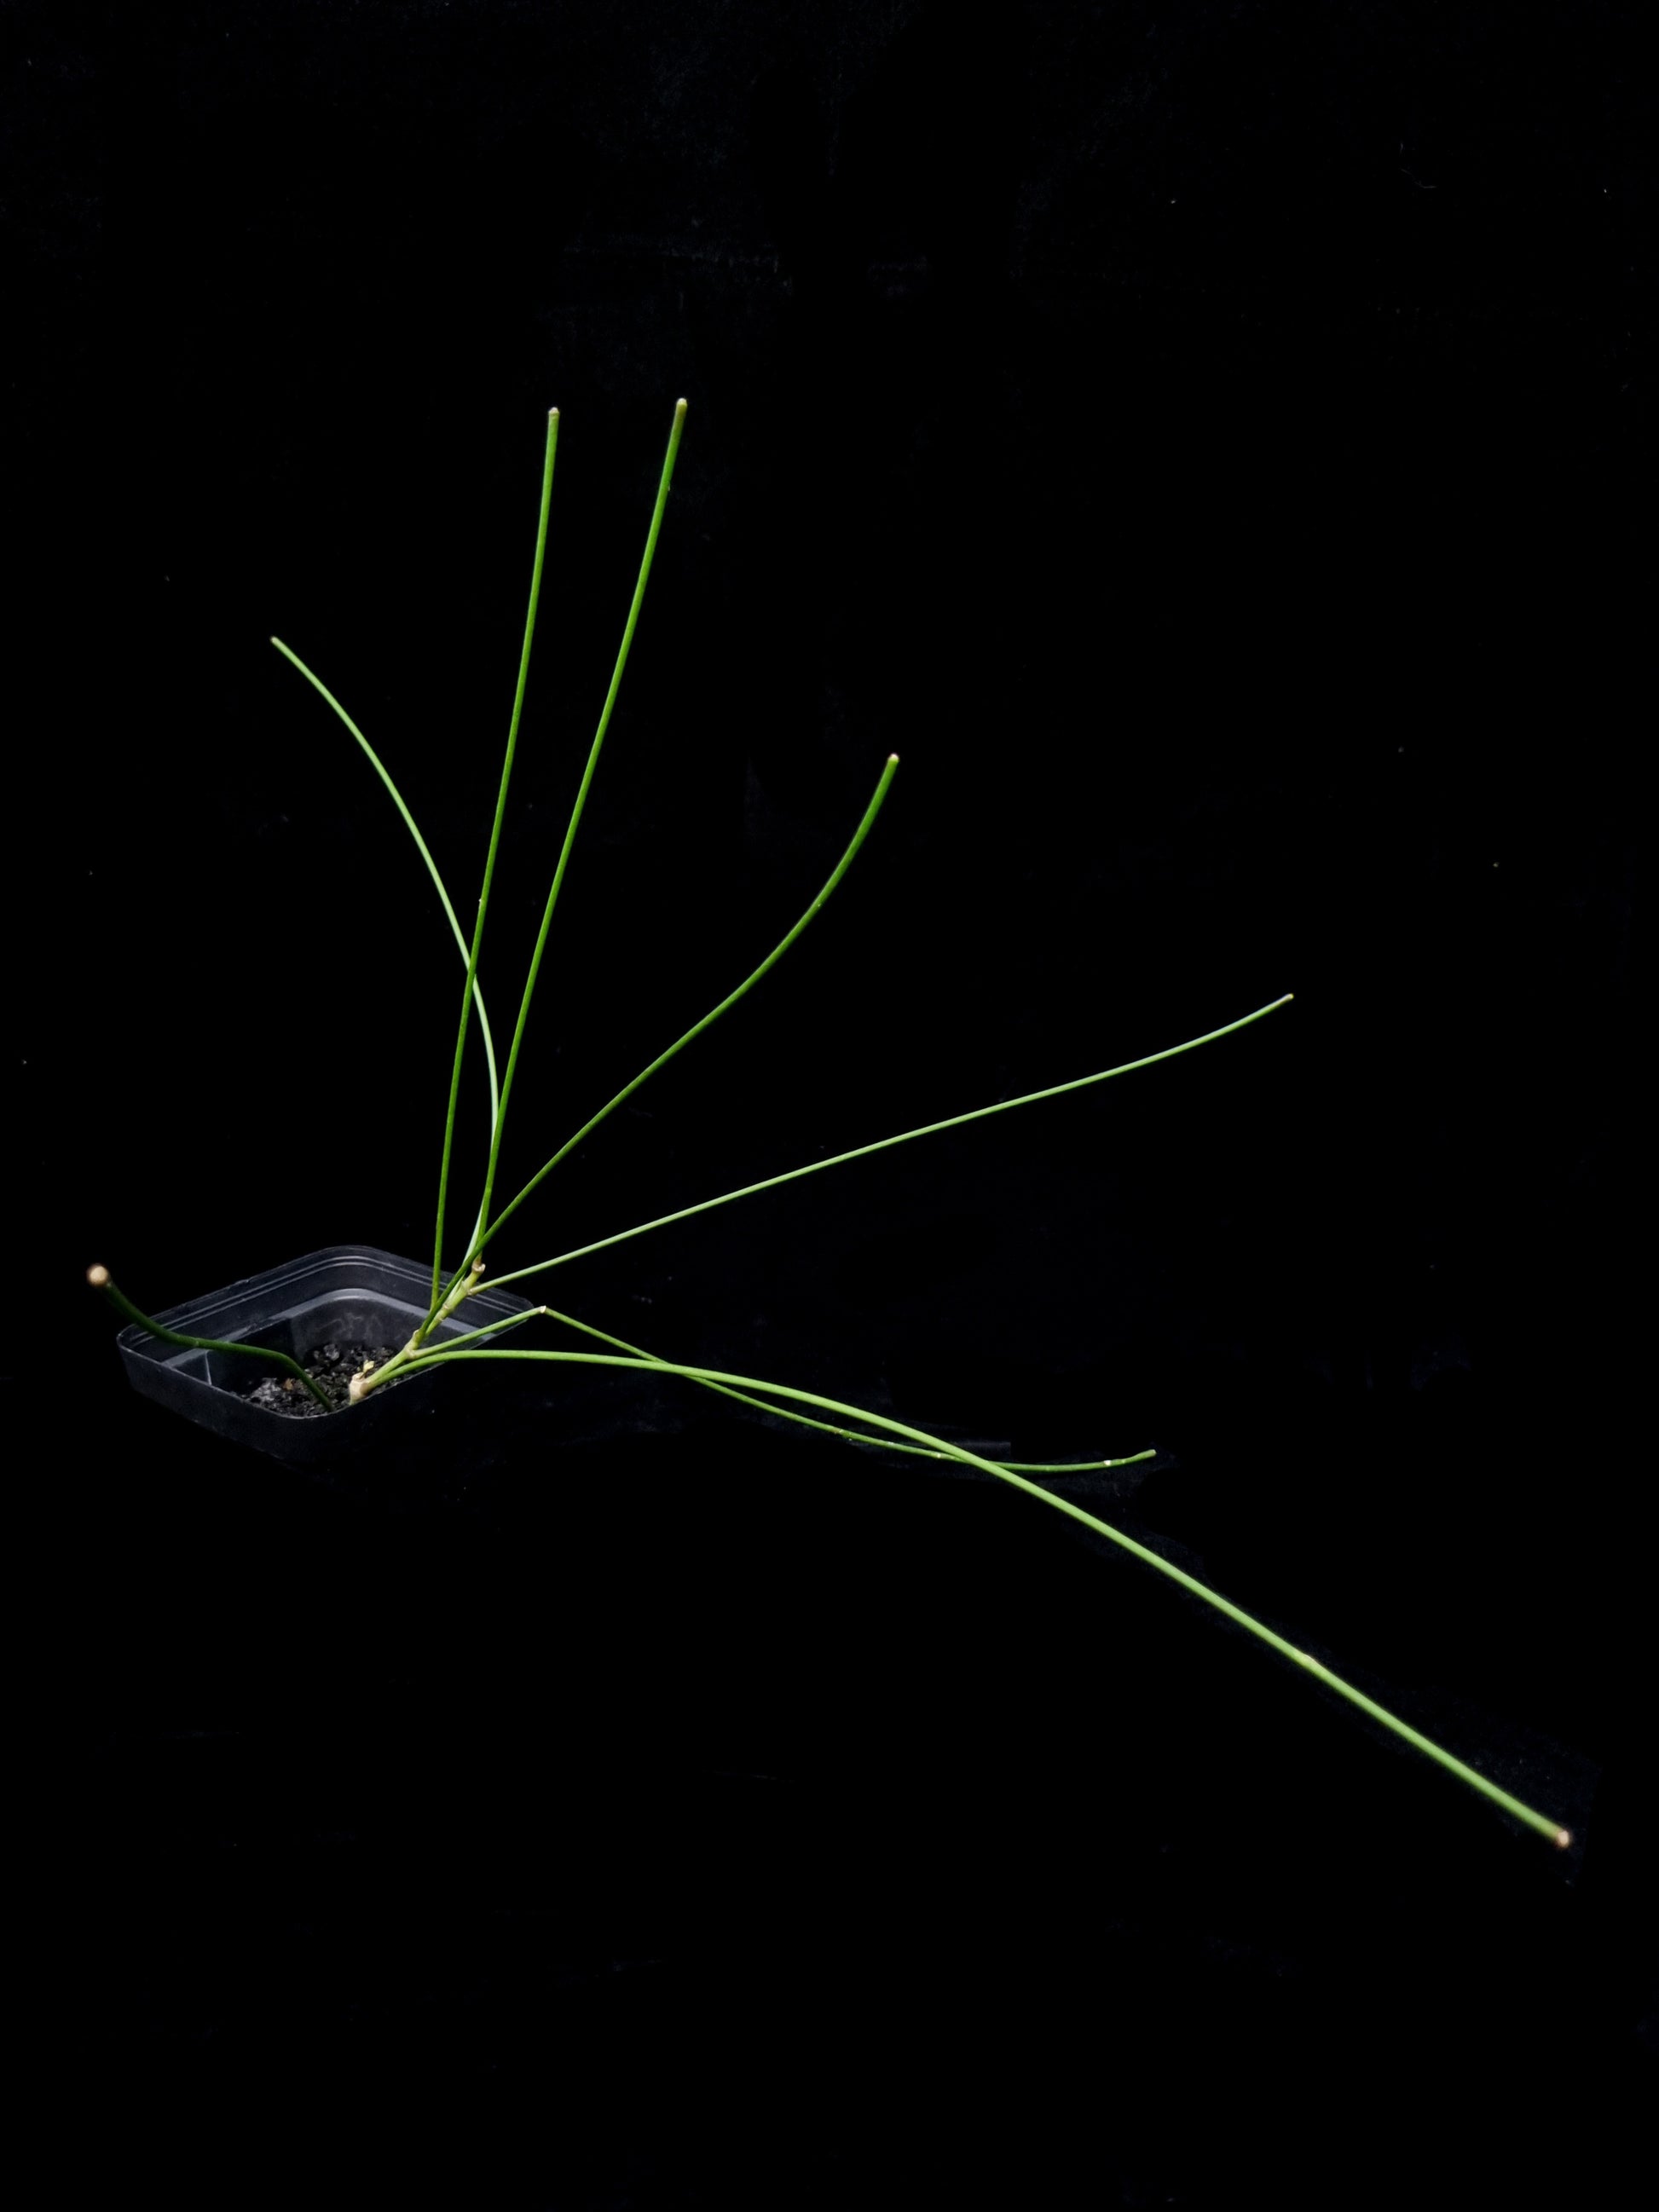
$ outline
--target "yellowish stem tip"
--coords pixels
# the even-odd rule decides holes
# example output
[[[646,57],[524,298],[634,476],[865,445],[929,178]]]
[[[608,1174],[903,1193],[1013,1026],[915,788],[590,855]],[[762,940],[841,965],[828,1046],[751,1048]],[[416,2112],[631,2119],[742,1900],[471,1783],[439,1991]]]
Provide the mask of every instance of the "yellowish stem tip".
[[[687,410],[688,405],[687,400],[683,397],[677,400],[675,410],[677,416],[684,416]]]
[[[1573,1841],[1571,1832],[1564,1828],[1559,1828],[1555,1833],[1554,1840],[1558,1847],[1563,1850],[1568,1849]]]
[[[106,1287],[110,1281],[109,1271],[101,1265],[94,1264],[86,1270],[86,1279],[88,1285],[95,1290],[101,1290]]]

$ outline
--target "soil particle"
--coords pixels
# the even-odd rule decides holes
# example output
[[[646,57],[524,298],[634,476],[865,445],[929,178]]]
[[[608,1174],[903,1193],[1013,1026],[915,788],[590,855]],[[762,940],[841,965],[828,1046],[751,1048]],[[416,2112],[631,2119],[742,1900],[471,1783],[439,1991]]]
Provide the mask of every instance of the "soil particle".
[[[356,1340],[341,1340],[319,1346],[301,1363],[328,1401],[327,1412],[336,1411],[349,1402],[349,1382],[368,1358],[378,1365],[392,1357],[395,1347],[386,1344],[367,1345]],[[243,1393],[249,1402],[285,1416],[300,1419],[321,1418],[325,1411],[293,1376],[269,1370]]]

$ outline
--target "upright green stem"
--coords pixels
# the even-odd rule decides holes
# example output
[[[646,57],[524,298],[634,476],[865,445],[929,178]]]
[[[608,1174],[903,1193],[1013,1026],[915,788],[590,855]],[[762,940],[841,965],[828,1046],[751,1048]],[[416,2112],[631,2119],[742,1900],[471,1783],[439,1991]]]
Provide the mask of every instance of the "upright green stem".
[[[1135,1070],[1174,1058],[1244,1028],[1292,1000],[1288,993],[1273,1002],[1213,1031],[1131,1062],[896,1134],[695,1204],[494,1279],[497,1288],[545,1272],[611,1246],[710,1210],[912,1140],[956,1127],[1028,1104],[1090,1087]]]
[[[569,819],[545,907],[525,988],[505,1074],[479,1216],[481,1224],[488,1221],[501,1144],[518,1060],[548,936],[571,852],[617,697],[641,612],[659,535],[688,405],[683,398],[677,403],[656,499],[629,615],[605,702]],[[476,1243],[461,1262],[463,1270],[477,1255]],[[439,1276],[434,1273],[434,1307],[439,1303]]]
[[[475,1249],[481,1252],[549,1174],[654,1074],[740,1000],[774,967],[817,915],[845,875],[878,815],[898,765],[897,757],[890,755],[857,830],[833,872],[793,927],[749,976],[603,1106],[552,1156],[479,1237]]]
[[[1509,1794],[1340,1677],[1315,1658],[1173,1563],[1086,1510],[989,1459],[902,1423],[799,1389],[697,1366],[589,1352],[486,1351],[432,1355],[433,1360],[526,1360],[611,1366],[681,1376],[686,1379],[765,1393],[860,1420],[988,1473],[1088,1528],[1174,1582],[1285,1657],[1529,1829],[1565,1849],[1572,1840],[1568,1831]]]
[[[556,407],[549,413],[536,547],[520,666],[497,801],[470,952],[447,1103],[434,1233],[431,1310],[434,1312],[441,1303],[442,1244],[455,1119],[466,1035],[493,874],[501,836],[526,689],[544,566],[559,419]],[[491,1161],[493,1164],[505,1103],[505,1091],[493,1117]],[[486,1219],[485,1208],[479,1208],[478,1222]]]

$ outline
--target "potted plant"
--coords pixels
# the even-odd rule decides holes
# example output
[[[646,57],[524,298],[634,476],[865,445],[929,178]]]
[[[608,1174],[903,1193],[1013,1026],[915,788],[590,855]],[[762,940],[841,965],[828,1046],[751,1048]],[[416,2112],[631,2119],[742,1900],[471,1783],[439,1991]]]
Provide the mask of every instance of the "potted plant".
[[[755,969],[624,1085],[504,1202],[497,1185],[502,1137],[551,923],[627,665],[667,506],[687,409],[677,404],[638,576],[612,675],[555,866],[503,1068],[478,980],[480,954],[508,798],[544,564],[559,419],[548,416],[534,560],[514,697],[473,929],[465,933],[430,852],[391,775],[348,711],[284,642],[271,642],[327,702],[374,767],[415,841],[465,968],[446,1111],[430,1267],[367,1245],[334,1245],[151,1316],[131,1302],[100,1262],[87,1276],[124,1317],[118,1344],[131,1382],[149,1396],[228,1438],[291,1463],[337,1469],[429,1462],[435,1440],[431,1416],[458,1369],[480,1365],[622,1370],[639,1383],[671,1381],[831,1435],[858,1449],[908,1454],[1008,1486],[1073,1521],[1183,1588],[1533,1832],[1564,1847],[1569,1833],[1432,1741],[1230,1600],[1064,1493],[1066,1479],[1152,1459],[1151,1449],[1103,1462],[1035,1462],[996,1459],[931,1431],[817,1392],[664,1356],[526,1297],[521,1288],[591,1253],[909,1141],[1142,1070],[1245,1029],[1290,1002],[1287,993],[1206,1034],[1012,1099],[998,1101],[761,1179],[486,1279],[486,1254],[543,1183],[604,1121],[732,1008],[782,958],[840,886],[880,814],[899,763],[890,756],[839,862],[792,927]],[[481,1042],[489,1093],[489,1149],[465,1238],[454,1237],[457,1109],[470,1040]]]

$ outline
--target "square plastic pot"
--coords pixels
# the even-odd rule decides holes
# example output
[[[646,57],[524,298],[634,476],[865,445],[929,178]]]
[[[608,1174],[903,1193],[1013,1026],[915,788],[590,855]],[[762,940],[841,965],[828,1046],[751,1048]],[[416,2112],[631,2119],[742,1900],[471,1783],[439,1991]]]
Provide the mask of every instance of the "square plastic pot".
[[[349,1474],[394,1465],[401,1476],[447,1462],[453,1472],[477,1435],[477,1419],[450,1422],[444,1418],[459,1378],[449,1366],[415,1374],[354,1406],[314,1418],[293,1418],[252,1402],[243,1394],[271,1369],[264,1363],[169,1344],[132,1323],[119,1332],[118,1345],[131,1382],[143,1394],[214,1435],[296,1466]],[[429,1300],[431,1270],[370,1245],[328,1247],[157,1314],[156,1320],[181,1333],[256,1343],[303,1361],[319,1346],[334,1340],[402,1344],[425,1315]],[[514,1293],[485,1287],[437,1334],[454,1338],[493,1320],[530,1310],[531,1303]]]

